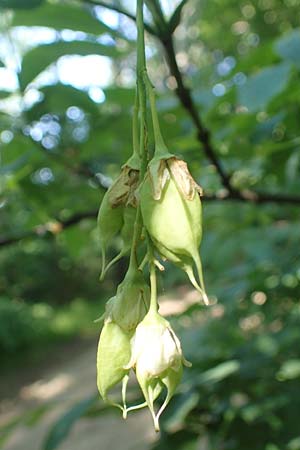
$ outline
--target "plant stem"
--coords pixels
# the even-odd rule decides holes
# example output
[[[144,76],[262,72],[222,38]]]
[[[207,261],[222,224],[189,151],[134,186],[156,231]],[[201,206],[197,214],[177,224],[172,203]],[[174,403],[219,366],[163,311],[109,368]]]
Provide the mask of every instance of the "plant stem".
[[[153,254],[150,263],[150,291],[151,289],[150,305],[149,312],[153,313],[157,313],[158,312],[157,293],[157,284],[156,273],[156,269],[154,261]]]
[[[133,140],[134,152],[136,151],[134,147],[138,148],[138,153],[141,159],[141,164],[139,180],[142,182],[146,171],[148,159],[146,144],[147,129],[146,124],[146,91],[143,75],[146,71],[145,45],[144,38],[143,6],[144,0],[137,0],[137,7],[136,11],[138,36],[137,39],[137,92],[135,102],[133,122]],[[138,207],[135,221],[133,238],[130,257],[129,269],[136,269],[138,265],[136,252],[141,233],[142,225],[142,219],[140,207]],[[138,137],[138,110],[140,110],[140,132]]]
[[[136,252],[141,233],[142,225],[141,211],[139,206],[138,205],[136,216],[134,227],[132,243],[131,249],[129,266],[128,270],[138,270],[137,252]]]
[[[144,82],[144,73],[146,73],[146,64],[145,49],[144,32],[143,9],[144,0],[137,0],[137,8],[136,12],[137,22],[137,29],[138,33],[137,40],[137,86],[139,99],[140,117],[140,150],[141,162],[140,181],[142,181],[144,177],[146,170],[148,161],[148,157],[146,145],[147,138],[146,109],[146,88]]]
[[[139,140],[138,123],[139,103],[138,91],[136,89],[135,97],[133,113],[132,130],[133,148],[133,152],[135,155],[139,155]]]
[[[144,77],[145,83],[147,90],[150,102],[150,106],[152,119],[154,136],[155,144],[155,152],[158,153],[168,153],[168,150],[162,136],[159,123],[159,120],[156,107],[156,103],[155,92],[148,75],[146,71]]]

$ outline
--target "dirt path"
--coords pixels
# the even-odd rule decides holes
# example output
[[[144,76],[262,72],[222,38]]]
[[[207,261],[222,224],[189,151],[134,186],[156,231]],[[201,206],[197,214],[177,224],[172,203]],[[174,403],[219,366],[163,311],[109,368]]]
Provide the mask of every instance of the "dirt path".
[[[6,441],[3,448],[7,450],[41,450],[50,427],[67,409],[77,402],[92,395],[95,391],[96,370],[95,365],[95,342],[75,356],[70,361],[67,355],[65,364],[51,370],[33,382],[21,387],[17,398],[2,400],[1,405],[0,427],[20,417],[20,422],[14,429]],[[59,448],[63,450],[117,450],[122,442],[122,450],[146,450],[155,437],[152,427],[151,419],[147,410],[143,410],[130,417],[125,422],[120,415],[113,412],[92,418],[82,419],[76,422],[69,435]],[[33,417],[35,413],[41,417],[35,421]]]
[[[2,381],[0,392],[2,400],[0,398],[0,444],[1,442],[1,428],[14,421],[19,421],[6,440],[2,448],[6,450],[43,450],[43,444],[51,426],[70,406],[94,393],[96,376],[95,361],[97,338],[80,345],[78,349],[74,352],[74,343],[69,352],[69,346],[63,346],[59,357],[54,364],[50,361],[47,367],[35,371],[31,368],[30,374],[31,381],[24,382],[21,372],[10,380]],[[113,412],[90,418],[83,418],[76,422],[69,435],[60,446],[59,450],[135,450],[147,450],[157,437],[154,431],[149,411],[145,409],[134,413],[125,422],[120,415]],[[161,312],[165,315],[178,313],[197,300],[197,295],[193,292],[175,297],[165,297],[162,302]]]

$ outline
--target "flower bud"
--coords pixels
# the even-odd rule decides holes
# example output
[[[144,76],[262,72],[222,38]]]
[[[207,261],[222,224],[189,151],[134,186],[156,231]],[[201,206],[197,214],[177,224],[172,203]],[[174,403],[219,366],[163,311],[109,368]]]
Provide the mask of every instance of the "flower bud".
[[[124,367],[127,369],[131,368],[135,369],[137,378],[154,421],[155,429],[159,431],[159,417],[171,399],[181,378],[183,364],[190,365],[185,360],[182,353],[180,342],[171,327],[168,321],[166,320],[156,312],[149,311],[141,323],[137,326],[136,331],[131,341],[131,346],[132,352],[130,362]],[[168,390],[163,404],[156,414],[154,410],[154,402],[164,387]]]
[[[189,172],[185,162],[170,155],[166,158],[156,156],[150,163],[147,174],[141,186],[140,193],[141,208],[144,224],[158,252],[164,257],[177,265],[186,272],[192,283],[202,295],[204,302],[208,303],[203,281],[201,261],[199,254],[199,248],[202,236],[202,211],[200,197],[201,189],[196,183]],[[193,263],[196,266],[200,283],[200,287],[194,276]]]

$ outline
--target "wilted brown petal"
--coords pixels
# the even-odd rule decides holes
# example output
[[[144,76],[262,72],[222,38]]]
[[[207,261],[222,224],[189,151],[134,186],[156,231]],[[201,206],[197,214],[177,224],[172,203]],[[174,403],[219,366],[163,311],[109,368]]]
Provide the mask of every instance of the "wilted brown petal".
[[[138,183],[139,175],[139,171],[132,169],[128,166],[123,166],[120,174],[111,187],[108,192],[108,198],[110,205],[114,208],[120,205],[124,205],[129,204],[136,207],[136,202],[135,193]]]
[[[185,161],[178,159],[174,157],[167,160],[168,167],[177,186],[186,199],[193,200],[196,191],[202,196],[202,189],[195,181],[191,175]]]

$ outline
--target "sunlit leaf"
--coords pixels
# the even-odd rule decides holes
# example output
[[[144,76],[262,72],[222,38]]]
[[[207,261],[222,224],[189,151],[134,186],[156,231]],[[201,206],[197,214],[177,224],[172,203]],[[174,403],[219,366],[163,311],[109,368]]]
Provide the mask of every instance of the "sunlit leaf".
[[[230,376],[238,371],[240,367],[240,363],[237,361],[233,360],[231,361],[227,361],[216,366],[199,375],[198,380],[199,384],[212,383],[216,383]]]
[[[298,378],[300,377],[300,359],[291,359],[284,362],[277,375],[277,378],[281,381],[293,379]]]

